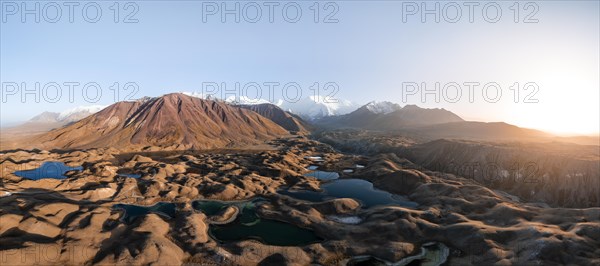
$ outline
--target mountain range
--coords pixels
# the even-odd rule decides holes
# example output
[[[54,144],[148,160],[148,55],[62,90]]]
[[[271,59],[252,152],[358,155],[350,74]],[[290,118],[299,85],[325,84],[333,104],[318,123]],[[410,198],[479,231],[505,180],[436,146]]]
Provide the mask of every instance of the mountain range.
[[[415,105],[401,106],[391,102],[371,102],[345,114],[333,115],[354,105],[344,103],[336,105],[318,104],[319,100],[309,98],[305,103],[312,103],[312,107],[305,110],[305,116],[285,110],[282,103],[278,105],[260,102],[251,104],[237,100],[213,100],[182,93],[173,93],[157,97],[147,97],[134,101],[118,102],[99,111],[99,106],[77,108],[60,113],[44,112],[19,127],[3,130],[4,146],[8,148],[6,135],[20,135],[24,144],[38,148],[70,148],[113,147],[137,149],[152,146],[173,149],[198,149],[232,147],[258,144],[284,135],[295,134],[307,135],[316,130],[351,129],[385,132],[395,132],[419,142],[445,138],[452,139],[466,139],[492,141],[547,140],[554,136],[540,131],[522,128],[501,122],[493,123],[466,121],[457,115],[447,110],[422,108]],[[24,138],[32,134],[33,138]]]
[[[316,121],[316,124],[326,128],[355,128],[377,130],[399,130],[411,127],[438,124],[454,122],[460,122],[464,120],[455,114],[444,109],[429,109],[421,108],[415,105],[408,105],[401,107],[397,104],[389,102],[371,102],[346,115],[324,117]]]

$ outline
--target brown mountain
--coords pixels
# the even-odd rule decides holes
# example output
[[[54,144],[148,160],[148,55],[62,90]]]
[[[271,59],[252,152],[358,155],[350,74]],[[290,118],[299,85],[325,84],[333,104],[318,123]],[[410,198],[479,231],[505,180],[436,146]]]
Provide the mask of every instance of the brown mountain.
[[[305,134],[310,131],[310,127],[304,120],[297,116],[288,112],[287,112],[275,105],[267,103],[263,104],[247,105],[238,105],[240,107],[251,110],[271,120],[290,132],[293,132],[301,134]]]
[[[89,148],[93,147],[140,148],[147,146],[157,146],[173,149],[201,149],[239,146],[262,143],[266,140],[290,133],[272,121],[250,110],[233,106],[222,102],[201,99],[181,94],[175,93],[153,98],[147,98],[143,100],[119,102],[112,105],[93,115],[65,127],[53,130],[36,138],[34,146],[44,148]]]
[[[461,117],[447,110],[438,108],[421,108],[415,105],[407,105],[399,110],[389,113],[375,121],[375,126],[391,130],[395,130],[410,126],[431,125],[444,123],[465,121]]]
[[[437,124],[416,127],[404,130],[405,132],[431,140],[444,138],[449,139],[481,140],[486,141],[548,141],[553,135],[538,130],[523,128],[502,122],[487,122],[465,121],[457,122]]]

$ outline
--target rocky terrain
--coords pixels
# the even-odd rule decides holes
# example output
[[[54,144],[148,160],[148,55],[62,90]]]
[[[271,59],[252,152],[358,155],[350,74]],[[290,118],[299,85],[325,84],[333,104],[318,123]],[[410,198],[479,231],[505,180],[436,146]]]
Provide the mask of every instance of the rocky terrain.
[[[438,265],[445,262],[450,265],[554,265],[558,264],[593,265],[600,263],[600,207],[582,209],[554,208],[519,200],[506,192],[490,189],[471,179],[448,173],[429,171],[393,153],[358,155],[340,153],[328,145],[302,137],[289,137],[268,141],[269,149],[229,149],[194,151],[144,151],[130,152],[109,148],[66,151],[24,150],[4,151],[0,158],[2,184],[0,188],[0,251],[9,265],[110,265],[117,264],[124,265],[344,265],[365,258],[380,262],[406,262],[413,259]],[[208,232],[213,223],[228,223],[240,210],[235,208],[225,209],[214,217],[192,207],[194,200],[239,201],[258,197],[264,198],[264,202],[257,206],[257,213],[264,219],[272,219],[313,231],[322,240],[311,244],[282,246],[268,245],[258,240],[218,241]],[[336,198],[318,202],[305,201],[278,193],[283,189],[318,191],[322,184],[328,182],[305,176],[310,165],[318,165],[320,170],[339,172],[342,179],[357,178],[369,180],[378,188],[404,197],[416,203],[414,208],[397,205],[364,206],[358,199]],[[14,171],[37,168],[45,161],[58,161],[70,166],[83,166],[83,171],[68,171],[65,179],[26,180],[15,175]],[[175,204],[172,211],[151,211],[135,217],[114,206],[120,204],[151,206],[161,202]],[[432,243],[448,249],[425,255]]]
[[[346,152],[362,154],[392,153],[416,163],[421,168],[459,175],[491,188],[500,189],[520,197],[525,201],[541,202],[552,206],[581,208],[600,206],[600,151],[597,145],[583,145],[561,142],[489,142],[443,139],[430,141],[426,138],[420,138],[399,134],[378,133],[355,130],[325,131],[315,137],[320,140]]]

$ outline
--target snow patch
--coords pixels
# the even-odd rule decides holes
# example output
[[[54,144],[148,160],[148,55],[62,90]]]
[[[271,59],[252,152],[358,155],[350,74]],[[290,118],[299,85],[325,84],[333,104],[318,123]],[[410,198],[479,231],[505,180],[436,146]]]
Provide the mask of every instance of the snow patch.
[[[207,95],[200,92],[195,92],[196,91],[192,92],[179,92],[185,95],[197,98],[204,99],[212,99],[210,94]]]
[[[96,113],[105,108],[107,107],[103,105],[92,105],[88,106],[80,106],[66,110],[60,113],[57,120],[61,121],[69,118],[70,116],[75,115],[90,115]]]
[[[239,105],[251,105],[268,103],[278,105],[277,103],[273,103],[268,100],[260,98],[253,98],[245,96],[232,95],[224,99],[219,98],[221,97],[217,97],[213,94],[206,94],[199,92],[179,92],[185,95],[202,99],[209,100],[220,100],[230,104]]]
[[[350,101],[332,98],[324,96],[310,96],[294,103],[290,102],[281,102],[279,106],[283,109],[308,119],[316,119],[328,116],[348,114],[360,106]]]
[[[225,102],[232,104],[252,105],[263,104],[268,103],[270,104],[271,102],[267,100],[258,98],[252,98],[244,96],[238,96],[240,97],[235,96],[231,96],[226,99],[225,98]]]
[[[385,101],[381,102],[376,102],[375,101],[368,103],[366,106],[367,109],[372,112],[378,114],[388,114],[401,109],[401,107],[397,104]]]

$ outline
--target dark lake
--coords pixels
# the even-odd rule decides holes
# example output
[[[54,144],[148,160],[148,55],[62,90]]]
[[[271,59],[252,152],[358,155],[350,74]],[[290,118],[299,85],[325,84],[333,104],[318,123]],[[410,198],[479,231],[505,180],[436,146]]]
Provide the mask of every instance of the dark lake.
[[[254,239],[268,245],[285,246],[302,246],[313,243],[323,241],[311,230],[296,226],[285,222],[269,219],[262,218],[256,213],[257,204],[264,200],[260,199],[256,199],[251,201],[241,202],[206,201],[205,200],[193,202],[193,207],[208,215],[213,215],[217,214],[230,205],[234,205],[239,208],[240,212],[237,217],[233,222],[222,225],[211,224],[209,227],[209,234],[215,239],[222,242],[237,241],[250,239]]]
[[[129,224],[139,217],[144,216],[150,213],[155,213],[167,218],[174,218],[176,213],[176,206],[174,203],[160,202],[154,205],[150,206],[145,206],[126,204],[117,204],[113,205],[114,209],[122,210],[124,214],[120,217],[122,221]]]
[[[380,205],[398,205],[408,207],[416,207],[417,204],[406,199],[401,196],[392,194],[388,192],[374,188],[372,183],[368,181],[360,179],[339,179],[321,185],[322,191],[318,192],[314,191],[306,191],[302,190],[294,191],[285,190],[279,191],[280,194],[287,195],[299,199],[315,202],[319,202],[336,198],[352,198],[358,200],[364,208]]]

